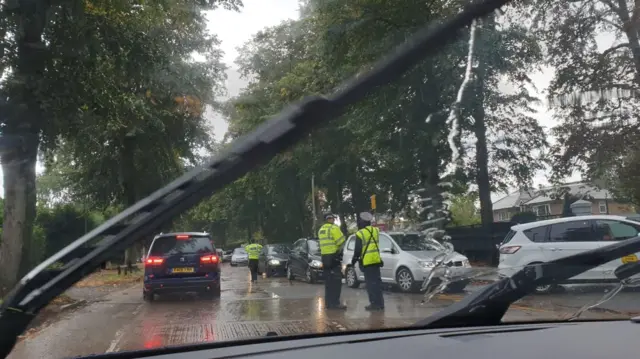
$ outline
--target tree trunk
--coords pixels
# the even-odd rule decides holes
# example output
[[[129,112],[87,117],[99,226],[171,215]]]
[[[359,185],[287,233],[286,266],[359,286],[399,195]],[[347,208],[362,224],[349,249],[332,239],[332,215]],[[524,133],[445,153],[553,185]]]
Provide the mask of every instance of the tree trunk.
[[[490,180],[488,168],[489,164],[489,158],[487,145],[484,100],[486,69],[486,64],[484,59],[480,58],[475,72],[474,91],[475,99],[473,108],[474,128],[474,132],[476,139],[476,164],[477,170],[476,179],[478,187],[480,206],[480,213],[482,225],[487,226],[493,223],[493,212],[492,208]],[[494,22],[491,17],[483,26],[477,28],[476,43],[480,43],[484,30],[493,28]]]
[[[14,286],[20,273],[22,258],[28,255],[36,210],[35,172],[42,114],[40,110],[40,104],[34,101],[39,81],[44,74],[46,46],[42,43],[42,35],[47,21],[46,14],[50,6],[50,1],[20,1],[16,13],[17,17],[16,22],[19,26],[16,36],[18,59],[15,69],[14,80],[6,85],[10,95],[9,105],[1,109],[7,118],[2,133],[6,136],[24,136],[21,147],[1,153],[5,194],[2,239],[0,246],[0,295],[3,295]]]
[[[124,198],[127,207],[133,206],[138,201],[139,193],[135,173],[135,145],[136,137],[125,135],[123,140],[121,178]],[[133,266],[136,261],[137,246],[137,242],[126,249],[124,255],[124,263],[126,267],[125,273],[133,271]]]
[[[4,187],[4,213],[2,235],[2,240],[0,244],[0,292],[3,296],[16,284],[22,272],[29,268],[29,263],[21,264],[24,258],[28,258],[34,220],[36,211],[35,202],[35,168],[38,142],[34,143],[29,143],[28,147],[12,153],[2,155],[2,163]]]

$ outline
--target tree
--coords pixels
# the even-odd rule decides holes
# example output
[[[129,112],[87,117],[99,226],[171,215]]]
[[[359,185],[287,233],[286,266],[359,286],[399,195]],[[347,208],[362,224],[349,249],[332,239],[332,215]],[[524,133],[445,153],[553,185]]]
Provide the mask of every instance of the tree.
[[[39,146],[49,155],[60,146],[74,162],[72,168],[82,168],[86,178],[93,182],[89,192],[85,186],[83,195],[98,194],[99,199],[118,200],[130,204],[174,175],[181,162],[201,136],[201,114],[196,101],[185,107],[176,103],[175,96],[191,96],[200,100],[200,107],[213,101],[223,69],[219,64],[220,55],[215,38],[206,35],[203,11],[220,5],[237,9],[240,4],[237,0],[194,2],[185,0],[162,4],[151,3],[141,6],[115,0],[77,1],[55,3],[37,0],[15,2],[16,6],[2,7],[2,32],[16,36],[5,44],[3,69],[11,70],[0,91],[4,96],[2,134],[24,137],[23,146],[2,154],[5,194],[4,228],[0,254],[0,291],[6,290],[17,280],[21,254],[29,248],[31,230],[36,213],[35,166]],[[140,182],[135,180],[134,166],[148,173],[146,187],[140,188]],[[189,59],[194,51],[207,53],[209,61],[197,64]]]
[[[450,224],[452,226],[466,226],[480,224],[481,220],[478,214],[478,208],[476,207],[477,195],[473,194],[468,194],[454,197],[451,202],[451,206],[450,208],[452,220]]]
[[[527,88],[532,82],[529,74],[537,68],[543,58],[539,44],[531,32],[520,23],[512,21],[505,17],[498,19],[496,14],[479,21],[475,51],[475,58],[477,65],[474,70],[474,82],[469,92],[468,109],[467,113],[472,120],[468,125],[476,140],[474,151],[470,151],[474,156],[470,170],[470,177],[475,178],[479,194],[482,223],[486,225],[493,222],[492,204],[490,195],[492,191],[503,191],[512,186],[530,185],[537,171],[544,168],[543,151],[548,145],[544,131],[532,115],[536,112],[532,105],[538,103],[538,99],[531,95]],[[499,87],[500,83],[507,84],[513,89],[509,94]],[[501,26],[496,26],[499,19]]]
[[[549,96],[555,117],[560,123],[553,131],[559,142],[553,149],[553,169],[556,177],[563,178],[578,169],[586,180],[593,180],[621,170],[620,166],[629,152],[628,144],[635,143],[635,134],[640,128],[636,115],[640,109],[637,94],[640,84],[640,45],[637,31],[639,8],[637,4],[630,8],[628,2],[621,1],[587,0],[564,2],[541,0],[534,5],[538,12],[536,24],[537,34],[548,46],[547,63],[556,70],[549,89]]]

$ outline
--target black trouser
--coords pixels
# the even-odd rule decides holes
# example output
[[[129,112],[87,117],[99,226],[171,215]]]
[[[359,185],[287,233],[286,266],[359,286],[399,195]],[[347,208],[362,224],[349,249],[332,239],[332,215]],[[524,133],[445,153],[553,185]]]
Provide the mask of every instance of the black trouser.
[[[251,274],[251,280],[253,281],[257,281],[258,274],[257,276],[258,268],[258,259],[249,259],[248,264]]]
[[[380,266],[374,265],[373,266],[363,267],[363,273],[365,278],[366,288],[371,305],[377,307],[384,308],[384,300],[382,290],[382,286]]]
[[[342,284],[342,280],[341,267],[335,255],[326,255],[322,256],[324,280],[325,280],[325,306],[329,308],[341,305],[340,299]]]

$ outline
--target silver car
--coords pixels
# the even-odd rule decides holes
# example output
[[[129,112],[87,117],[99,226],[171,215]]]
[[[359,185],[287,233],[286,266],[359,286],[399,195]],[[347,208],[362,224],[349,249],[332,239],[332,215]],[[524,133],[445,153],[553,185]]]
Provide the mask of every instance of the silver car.
[[[419,232],[381,232],[379,239],[379,248],[384,265],[381,269],[382,283],[397,285],[402,292],[412,292],[419,291],[423,282],[430,274],[434,266],[434,259],[440,255],[446,255],[447,249],[437,241],[427,238]],[[352,267],[351,262],[353,257],[355,245],[355,235],[350,235],[343,250],[343,271],[348,287],[357,288],[364,280],[364,276],[358,264]],[[454,251],[445,260],[453,278],[463,278],[471,273],[472,269],[467,257]],[[455,280],[448,287],[448,291],[463,291],[470,280]],[[432,281],[433,285],[439,284]]]
[[[244,266],[248,265],[248,255],[244,248],[235,248],[231,256],[230,265],[233,266],[243,265]]]

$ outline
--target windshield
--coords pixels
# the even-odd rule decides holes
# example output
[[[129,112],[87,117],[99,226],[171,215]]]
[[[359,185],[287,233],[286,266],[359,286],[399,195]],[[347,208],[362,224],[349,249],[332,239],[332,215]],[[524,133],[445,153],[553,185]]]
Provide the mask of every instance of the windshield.
[[[486,286],[506,283],[525,268],[539,274],[541,265],[631,240],[640,233],[640,95],[640,41],[638,37],[640,0],[521,0],[446,35],[411,37],[424,28],[436,29],[467,9],[471,1],[277,0],[138,1],[88,0],[67,1],[3,0],[0,33],[0,308],[37,314],[14,346],[11,358],[58,358],[261,337],[272,331],[279,335],[345,332],[407,326],[481,293]],[[620,279],[620,265],[639,262],[640,253],[629,253],[574,274],[594,261],[557,266],[571,277],[537,284],[506,311],[503,322],[630,318],[640,312],[639,275]],[[393,67],[377,73],[387,55],[402,57]],[[369,284],[373,280],[382,283],[382,294]]]
[[[194,236],[190,236],[186,239],[175,238],[178,236],[171,236],[169,237],[161,237],[156,239],[151,246],[149,253],[150,256],[167,256],[187,254],[206,253],[212,253],[214,250],[210,237],[206,236],[198,237]]]
[[[282,245],[272,245],[274,246],[269,246],[268,251],[269,254],[286,254],[290,251],[289,250],[286,246]]]
[[[321,255],[319,243],[317,240],[309,240],[307,241],[309,250],[309,254],[313,255],[317,255],[317,256]]]
[[[420,234],[401,234],[397,235],[392,235],[392,236],[400,248],[405,251],[446,251],[445,247],[436,241],[432,239],[426,237],[426,235]]]

